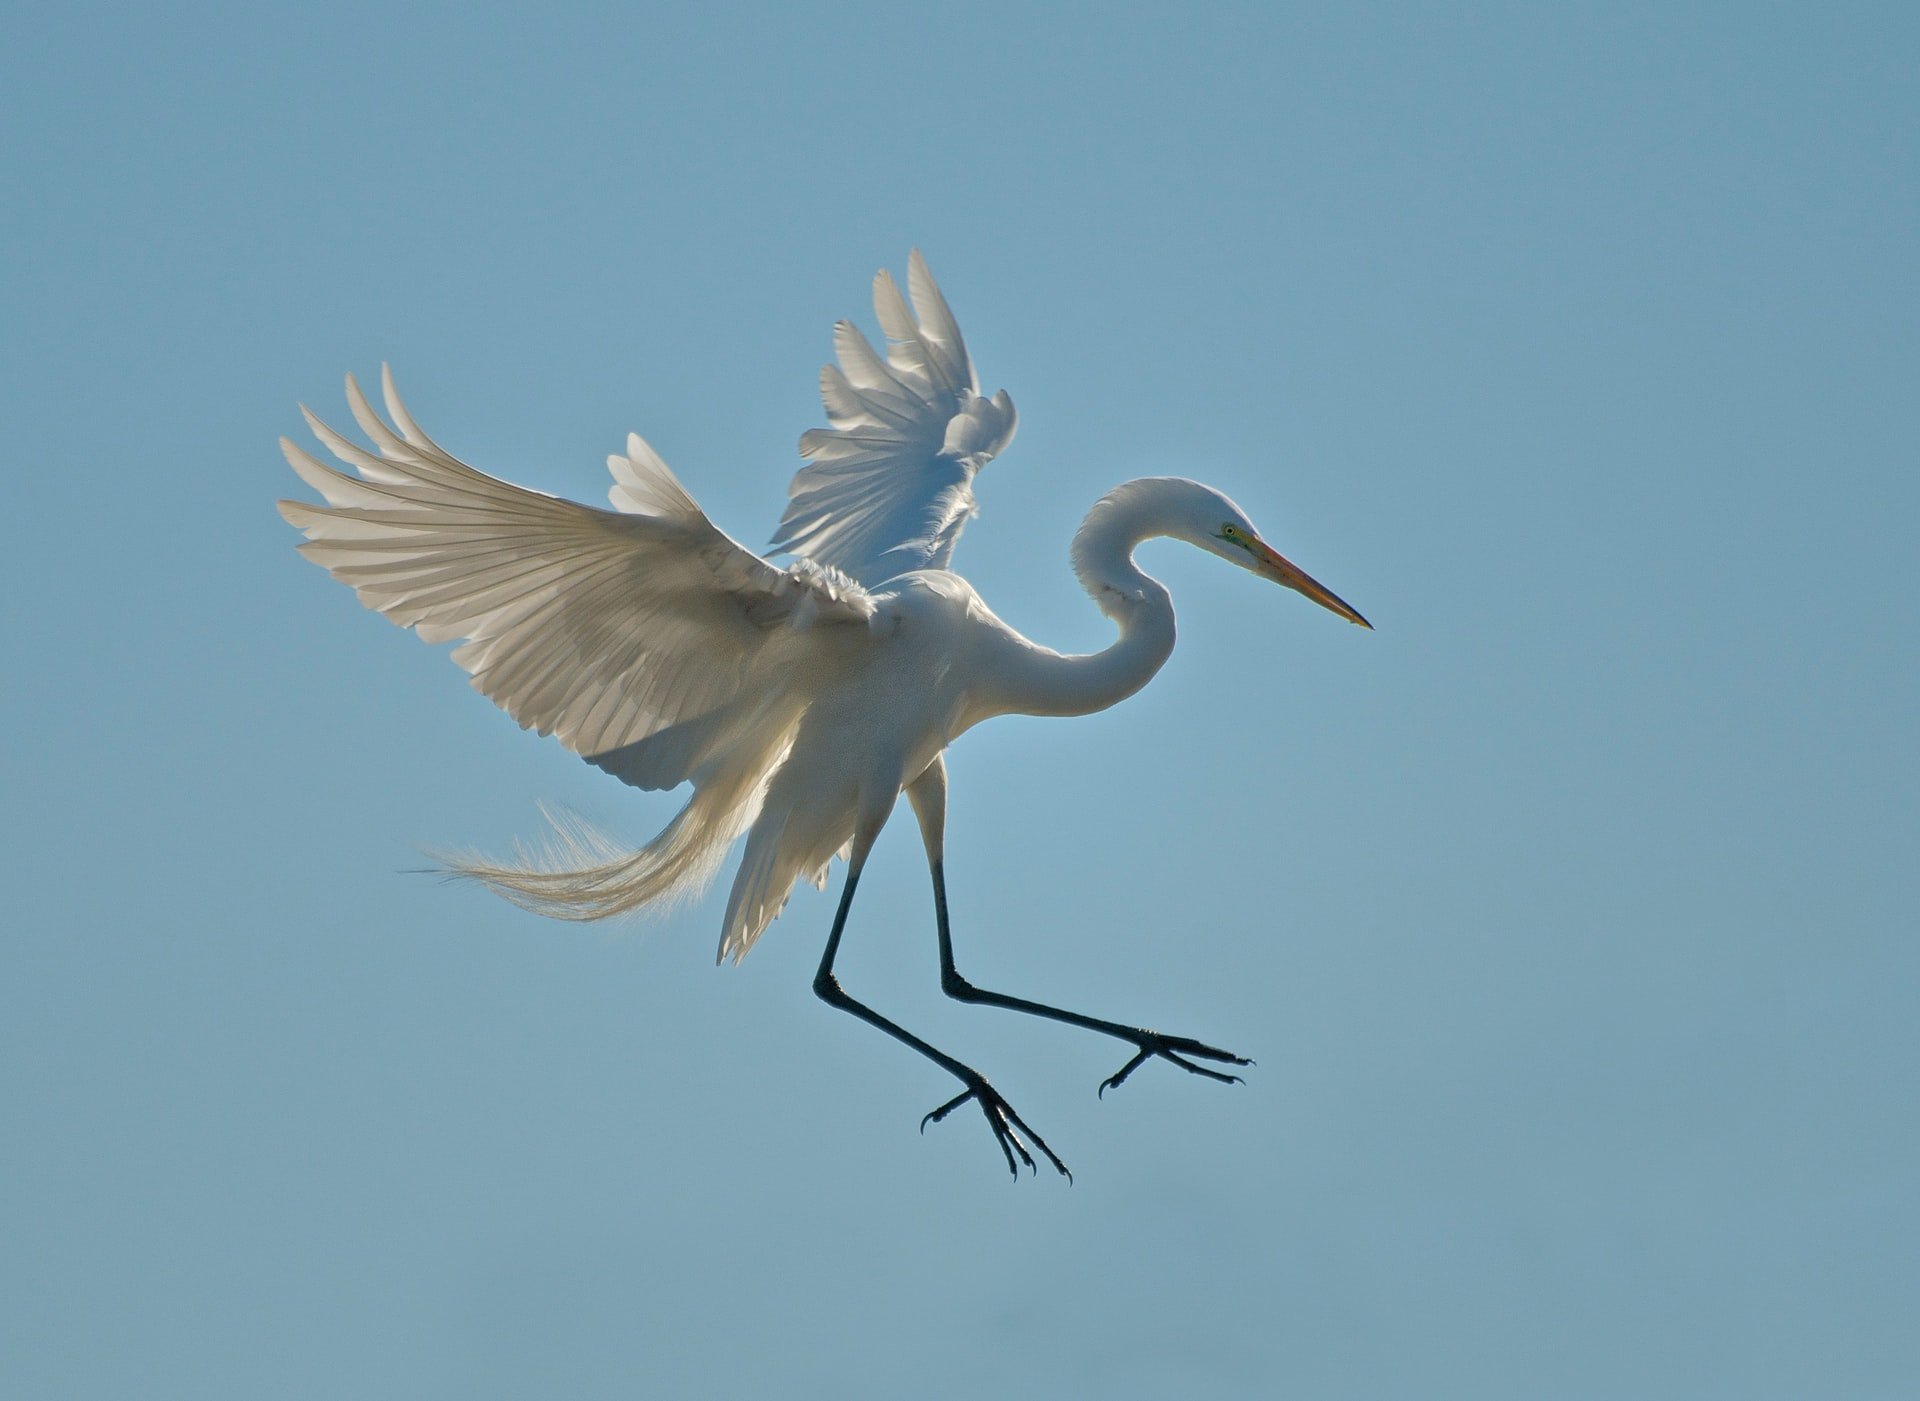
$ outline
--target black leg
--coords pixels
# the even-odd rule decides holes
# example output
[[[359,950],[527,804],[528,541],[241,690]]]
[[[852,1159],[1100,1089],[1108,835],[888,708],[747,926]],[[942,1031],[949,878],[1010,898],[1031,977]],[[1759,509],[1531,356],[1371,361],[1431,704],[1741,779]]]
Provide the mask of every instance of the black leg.
[[[953,955],[942,862],[937,856],[930,861],[935,897],[943,992],[963,1002],[996,1006],[1080,1027],[1135,1044],[1138,1052],[1118,1071],[1100,1084],[1099,1091],[1120,1085],[1150,1058],[1160,1057],[1194,1074],[1229,1083],[1241,1083],[1240,1077],[1192,1063],[1188,1056],[1241,1066],[1254,1064],[1251,1060],[1185,1037],[1171,1036],[1073,1012],[976,987],[959,974]]]
[[[1062,1161],[978,1072],[942,1052],[846,994],[832,970],[861,869],[857,863],[850,867],[827,945],[813,983],[815,994],[832,1006],[852,1014],[919,1052],[961,1081],[966,1088],[960,1094],[922,1118],[922,1133],[929,1122],[939,1122],[970,1099],[981,1107],[1012,1172],[1017,1179],[1016,1152],[1020,1162],[1037,1172],[1036,1163],[1021,1136],[1022,1132],[1061,1174],[1072,1177]]]

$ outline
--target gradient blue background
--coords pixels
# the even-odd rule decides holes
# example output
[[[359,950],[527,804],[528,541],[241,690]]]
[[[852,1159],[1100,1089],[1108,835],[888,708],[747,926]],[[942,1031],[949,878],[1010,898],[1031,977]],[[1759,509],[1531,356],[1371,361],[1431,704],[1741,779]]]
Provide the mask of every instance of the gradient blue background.
[[[1896,1397],[1920,1389],[1920,1116],[1916,1116],[1916,339],[1916,10],[1877,5],[704,7],[336,6],[79,7],[14,22],[0,67],[4,154],[6,916],[0,975],[0,1391],[15,1397],[1037,1396]],[[949,855],[962,966],[981,983],[1214,1039],[1260,1060],[1241,1089],[1151,1068],[1097,1103],[1126,1047],[939,997],[925,876],[910,821],[895,822],[863,887],[842,965],[849,987],[990,1074],[1079,1174],[1011,1185],[976,1117],[913,1131],[952,1087],[938,1071],[809,994],[832,899],[805,889],[740,971],[712,968],[721,891],[636,933],[562,927],[405,871],[433,844],[504,848],[550,798],[644,840],[678,801],[625,790],[497,714],[448,663],[299,559],[271,501],[300,490],[274,449],[301,399],[340,420],[339,375],[391,361],[427,429],[485,470],[601,502],[606,452],[643,430],[721,525],[756,543],[773,527],[834,318],[869,320],[867,279],[924,247],[984,370],[1025,416],[958,561],[1004,618],[1056,647],[1095,648],[1109,635],[1064,564],[1084,506],[1125,476],[1176,471],[1221,485],[1288,552],[1375,619],[1373,636],[1173,544],[1143,552],[1180,603],[1182,646],[1143,696],[1093,720],[996,722],[957,746]]]

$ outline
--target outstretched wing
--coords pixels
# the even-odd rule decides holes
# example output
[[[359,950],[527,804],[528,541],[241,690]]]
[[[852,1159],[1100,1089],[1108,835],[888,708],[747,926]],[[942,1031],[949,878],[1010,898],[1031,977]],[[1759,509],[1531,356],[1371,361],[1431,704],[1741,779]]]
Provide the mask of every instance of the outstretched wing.
[[[353,415],[376,449],[370,453],[306,412],[313,433],[356,477],[323,464],[286,438],[281,443],[291,466],[328,504],[281,501],[280,513],[309,537],[300,552],[355,589],[363,603],[431,642],[464,640],[452,654],[480,690],[527,728],[556,735],[572,750],[638,787],[671,787],[694,776],[730,712],[767,682],[755,670],[781,632],[866,623],[874,604],[863,588],[834,571],[806,563],[782,570],[740,546],[713,525],[649,446],[632,435],[626,456],[611,456],[613,511],[593,508],[496,480],[458,461],[417,428],[383,369],[383,391],[391,426],[377,415],[351,376],[346,389]]]
[[[821,371],[821,392],[830,427],[804,433],[799,449],[810,464],[796,474],[772,547],[838,568],[869,587],[911,569],[946,568],[961,530],[976,509],[971,481],[982,466],[1012,441],[1018,414],[1004,389],[985,399],[959,329],[918,249],[910,255],[908,278],[911,311],[889,272],[881,269],[874,281],[874,308],[887,342],[883,358],[848,321],[835,325],[837,365]]]

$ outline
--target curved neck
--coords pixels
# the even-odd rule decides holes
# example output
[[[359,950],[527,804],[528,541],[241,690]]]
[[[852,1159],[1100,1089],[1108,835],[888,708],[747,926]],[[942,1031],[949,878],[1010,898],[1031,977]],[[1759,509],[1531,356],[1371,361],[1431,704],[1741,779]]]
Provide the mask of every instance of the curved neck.
[[[1010,682],[1010,709],[1024,714],[1058,716],[1082,715],[1105,709],[1137,693],[1159,670],[1173,651],[1176,635],[1175,614],[1168,590],[1137,567],[1131,555],[1145,539],[1173,533],[1152,479],[1127,483],[1096,503],[1077,532],[1071,547],[1072,567],[1101,610],[1118,625],[1120,636],[1111,646],[1092,654],[1064,655],[1037,646],[1026,653]]]

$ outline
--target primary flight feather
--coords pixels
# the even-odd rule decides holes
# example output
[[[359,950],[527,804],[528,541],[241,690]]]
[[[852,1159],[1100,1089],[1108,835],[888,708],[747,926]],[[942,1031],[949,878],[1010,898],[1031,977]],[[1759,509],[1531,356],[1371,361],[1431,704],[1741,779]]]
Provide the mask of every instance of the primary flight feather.
[[[1071,545],[1075,572],[1120,635],[1105,651],[1074,657],[1036,645],[1000,621],[948,563],[975,505],[974,478],[1013,438],[1018,418],[1005,390],[987,398],[949,306],[915,250],[905,297],[885,270],[873,284],[884,352],[843,321],[820,386],[829,426],[809,431],[772,548],[793,558],[783,567],[738,544],[710,521],[657,454],[635,434],[610,461],[612,511],[513,486],[463,464],[419,429],[383,368],[384,420],[349,376],[347,402],[371,452],[307,413],[314,436],[351,474],[282,439],[289,464],[327,503],[280,502],[281,514],[308,537],[300,551],[354,589],[363,603],[431,642],[460,641],[453,654],[477,688],[517,720],[637,788],[692,787],[686,806],[651,843],[632,852],[562,823],[548,859],[461,860],[452,867],[530,910],[565,919],[601,919],[699,888],[742,834],[746,842],[722,922],[720,957],[740,959],[779,912],[797,879],[824,883],[835,855],[847,860],[846,881],[814,986],[819,996],[904,1042],[952,1074],[963,1087],[928,1122],[970,1101],[981,1107],[1009,1167],[1034,1164],[1028,1141],[1064,1173],[1064,1165],[983,1077],[847,995],[832,971],[855,888],[873,842],[904,791],[919,820],[933,880],[944,989],[949,995],[1074,1024],[1131,1043],[1136,1053],[1101,1089],[1120,1084],[1150,1057],[1220,1081],[1237,1078],[1195,1061],[1245,1065],[1245,1059],[1205,1044],[980,989],[960,976],[953,960],[944,886],[945,747],[992,715],[1080,715],[1118,703],[1153,677],[1174,646],[1174,616],[1167,590],[1133,564],[1133,548],[1154,535],[1178,538],[1301,593],[1364,628],[1363,617],[1263,542],[1239,507],[1211,488],[1179,478],[1143,478],[1118,486],[1094,505]]]

